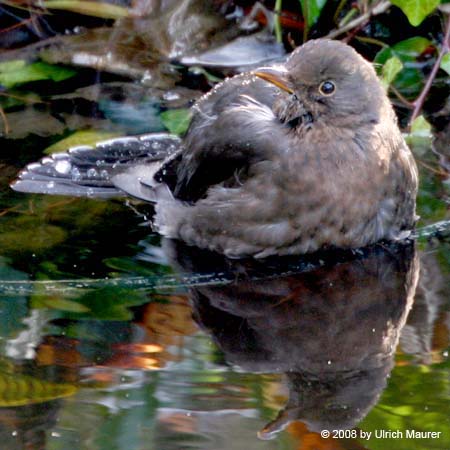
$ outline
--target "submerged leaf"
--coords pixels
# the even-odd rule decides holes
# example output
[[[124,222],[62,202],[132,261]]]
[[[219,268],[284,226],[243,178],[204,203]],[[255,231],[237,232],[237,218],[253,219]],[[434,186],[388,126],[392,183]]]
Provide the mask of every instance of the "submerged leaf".
[[[9,407],[22,406],[45,402],[73,395],[77,389],[75,386],[68,384],[62,384],[54,383],[25,375],[15,374],[0,373],[0,407]]]
[[[99,142],[116,137],[120,136],[120,133],[114,132],[110,132],[99,130],[80,130],[46,148],[44,151],[45,154],[50,154],[65,151],[72,147],[83,145],[94,145]]]
[[[22,225],[11,231],[5,231],[0,234],[0,247],[3,253],[7,254],[19,252],[25,252],[36,253],[52,247],[62,242],[67,238],[67,234],[65,230],[58,226],[41,223],[32,216],[21,216],[24,220],[17,219],[15,222],[16,225]]]
[[[429,14],[433,12],[440,3],[440,0],[392,0],[392,4],[400,8],[404,13],[407,17],[412,26],[418,26]]]
[[[42,2],[42,6],[43,6],[49,9],[55,9],[71,11],[76,13],[107,19],[118,19],[130,16],[128,9],[114,4],[100,2],[79,0],[48,0]]]
[[[47,80],[52,80],[56,82],[64,80],[73,76],[77,73],[73,70],[65,67],[50,64],[43,62],[37,62],[30,64],[23,60],[14,60],[0,63],[0,84],[8,88],[18,85],[34,81]]]
[[[187,130],[189,126],[191,118],[191,113],[189,109],[182,108],[180,109],[167,110],[161,114],[161,119],[164,125],[171,133],[175,134],[180,135],[184,134]]]

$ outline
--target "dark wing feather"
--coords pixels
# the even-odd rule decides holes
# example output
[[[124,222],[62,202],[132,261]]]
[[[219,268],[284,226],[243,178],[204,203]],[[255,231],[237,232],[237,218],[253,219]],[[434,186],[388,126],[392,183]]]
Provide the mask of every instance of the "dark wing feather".
[[[179,149],[181,145],[180,139],[174,136],[163,133],[156,133],[142,136],[117,138],[98,143],[95,147],[83,146],[73,148],[64,153],[55,154],[42,159],[37,163],[30,164],[20,173],[18,179],[11,184],[12,189],[20,192],[78,196],[107,197],[121,195],[127,190],[114,184],[114,177],[121,173],[130,171],[133,167],[138,166],[140,171],[144,165],[150,166],[156,161],[160,161]]]
[[[240,76],[231,78],[222,83],[205,96],[193,107],[194,113],[192,121],[184,140],[184,147],[179,154],[165,162],[155,176],[157,180],[166,183],[177,198],[187,201],[195,201],[204,196],[209,187],[233,179],[236,173],[243,177],[248,167],[255,162],[266,158],[265,134],[275,119],[271,108],[278,90],[268,83],[252,75],[245,74]]]

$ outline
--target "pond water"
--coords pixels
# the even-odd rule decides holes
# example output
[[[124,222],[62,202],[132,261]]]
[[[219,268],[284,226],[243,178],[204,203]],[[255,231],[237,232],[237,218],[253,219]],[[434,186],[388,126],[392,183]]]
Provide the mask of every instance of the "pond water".
[[[237,65],[254,64],[284,55],[279,44],[259,39],[235,42],[220,65],[216,53],[191,57],[192,43],[178,23],[181,36],[171,47],[157,50],[166,55],[182,49],[186,53],[181,65],[156,64],[148,69],[136,55],[132,66],[123,67],[121,50],[101,62],[115,62],[100,74],[90,67],[58,75],[64,83],[56,82],[53,76],[30,81],[1,97],[9,134],[0,138],[0,449],[93,450],[197,450],[428,449],[450,450],[450,286],[449,179],[442,167],[448,167],[448,136],[439,132],[434,146],[423,136],[410,142],[419,165],[421,184],[418,203],[420,238],[398,246],[383,244],[359,251],[264,261],[233,261],[157,237],[147,224],[152,211],[144,205],[119,199],[103,200],[17,194],[8,186],[22,167],[50,152],[64,150],[67,146],[123,134],[134,134],[165,130],[181,133],[186,124],[188,106],[229,70],[229,55],[245,56]],[[53,62],[68,64],[83,46],[83,37],[75,36],[69,47],[47,47],[45,73]],[[90,38],[104,54],[105,30],[98,28]],[[240,34],[225,27],[228,36],[213,35],[228,42]],[[142,80],[139,84],[123,77],[123,70],[129,77]],[[126,26],[115,31],[120,35],[129,31]]]
[[[449,270],[449,241],[443,235],[404,246],[379,246],[354,253],[267,261],[262,263],[232,261],[158,238],[142,225],[146,215],[122,200],[100,200],[16,194],[6,186],[25,156],[13,165],[6,157],[3,162],[0,249],[0,434],[4,449],[299,449],[346,449],[365,448],[444,449],[450,447]],[[406,438],[407,430],[436,432],[435,437]],[[338,437],[321,437],[320,430],[349,430]],[[375,437],[377,430],[403,432],[403,440],[388,435]],[[421,195],[430,196],[438,205],[441,200],[429,190]],[[424,181],[435,175],[424,174]]]

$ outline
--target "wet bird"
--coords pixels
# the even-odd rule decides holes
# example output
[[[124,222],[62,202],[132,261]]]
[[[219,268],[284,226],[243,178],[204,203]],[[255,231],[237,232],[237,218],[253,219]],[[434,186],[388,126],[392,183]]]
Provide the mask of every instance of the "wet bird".
[[[17,191],[75,195],[108,196],[123,193],[155,204],[154,228],[162,235],[233,257],[264,257],[272,255],[300,254],[331,247],[357,248],[382,240],[396,240],[406,238],[415,224],[415,202],[417,187],[417,170],[413,157],[400,132],[392,106],[371,65],[351,47],[338,41],[321,39],[310,41],[295,50],[283,65],[262,68],[227,79],[201,98],[193,107],[190,127],[182,139],[166,134],[153,134],[140,137],[117,139],[98,144],[95,148],[78,147],[28,166],[11,186]]]

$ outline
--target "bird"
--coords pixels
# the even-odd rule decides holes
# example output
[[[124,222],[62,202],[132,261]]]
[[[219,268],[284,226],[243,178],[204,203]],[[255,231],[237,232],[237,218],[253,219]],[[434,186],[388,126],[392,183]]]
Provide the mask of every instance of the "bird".
[[[418,218],[415,213],[418,177],[416,164],[399,128],[394,110],[371,64],[349,45],[337,40],[317,39],[308,41],[294,50],[283,64],[260,68],[225,79],[192,105],[190,126],[183,137],[160,133],[114,139],[89,147],[78,147],[61,154],[54,154],[26,167],[11,185],[16,191],[106,197],[114,195],[128,195],[154,204],[153,228],[163,236],[224,254],[231,258],[262,257],[305,254],[332,248],[359,248],[382,240],[393,241],[408,238]]]

